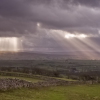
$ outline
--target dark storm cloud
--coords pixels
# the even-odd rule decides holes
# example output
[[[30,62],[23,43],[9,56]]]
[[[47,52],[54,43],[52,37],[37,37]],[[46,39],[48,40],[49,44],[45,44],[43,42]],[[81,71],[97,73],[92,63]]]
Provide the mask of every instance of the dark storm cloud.
[[[27,15],[29,11],[29,6],[26,5],[26,2],[25,4],[23,0],[0,0],[0,14],[4,16],[9,17],[10,16],[11,17],[15,17]]]
[[[29,6],[26,2],[25,4],[25,0],[0,0],[0,36],[21,36],[22,33],[22,35],[24,34],[28,34],[35,33],[36,29],[36,22],[33,21],[33,22],[29,20],[29,17],[32,16],[33,16],[33,15],[30,9],[30,4]],[[9,34],[10,33],[12,34]]]
[[[0,0],[0,29],[1,33],[5,31],[6,32],[13,32],[18,34],[29,33],[35,33],[36,31],[36,23],[39,22],[43,25],[41,26],[46,26],[43,28],[60,29],[69,29],[69,27],[71,32],[71,28],[73,31],[82,30],[83,30],[88,27],[87,34],[88,32],[90,33],[92,29],[94,33],[100,26],[99,17],[100,19],[100,14],[99,10],[95,10],[93,11],[90,6],[96,6],[96,8],[99,4],[99,0],[62,0],[63,1],[59,0]],[[76,5],[80,4],[80,7]],[[86,7],[84,6],[82,5],[86,5]],[[66,8],[63,7],[66,6]]]
[[[24,45],[26,45],[30,47],[34,47],[53,48],[57,48],[62,47],[62,43],[65,48],[66,44],[64,38],[65,37],[55,36],[55,37],[53,36],[57,33],[54,32],[55,30],[68,32],[73,33],[77,33],[91,34],[95,36],[95,34],[99,37],[100,21],[100,10],[99,5],[100,7],[100,1],[98,0],[0,0],[0,36],[13,36],[24,37]],[[41,24],[40,25],[40,27],[37,27],[37,23]],[[63,33],[64,32],[60,33],[63,34]],[[61,44],[58,43],[60,42]]]
[[[82,5],[94,7],[100,7],[100,0],[72,0],[72,3],[79,5],[79,4]],[[66,1],[68,0],[64,0]],[[69,1],[70,1],[71,0],[69,0]]]
[[[37,4],[44,4],[48,5],[46,4],[51,5],[55,3],[58,4],[56,3],[61,3],[58,5],[67,6],[69,4],[78,5],[82,5],[94,7],[99,7],[100,5],[100,1],[98,0],[26,0],[26,2]]]

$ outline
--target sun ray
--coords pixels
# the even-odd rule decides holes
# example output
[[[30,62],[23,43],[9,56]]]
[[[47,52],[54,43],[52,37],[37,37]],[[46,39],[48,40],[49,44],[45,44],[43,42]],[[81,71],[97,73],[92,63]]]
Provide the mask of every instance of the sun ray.
[[[17,52],[19,49],[19,42],[18,44],[19,41],[17,37],[0,37],[0,51],[4,51],[5,52],[10,51]],[[21,43],[20,42],[20,44],[21,44]]]

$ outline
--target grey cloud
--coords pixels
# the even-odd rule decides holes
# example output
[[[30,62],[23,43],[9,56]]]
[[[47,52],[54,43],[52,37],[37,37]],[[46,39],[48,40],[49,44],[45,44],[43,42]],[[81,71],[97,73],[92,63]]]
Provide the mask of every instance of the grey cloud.
[[[24,42],[23,44],[28,47],[32,47],[39,48],[39,47],[44,48],[55,48],[57,49],[62,47],[68,48],[70,44],[67,43],[67,46],[66,44],[66,40],[60,36],[56,37],[55,34],[50,32],[50,30],[60,30],[69,32],[73,33],[75,32],[87,34],[98,34],[98,31],[100,27],[100,7],[99,9],[100,1],[98,0],[0,0],[0,36],[17,36],[21,37],[23,36],[25,37]],[[37,27],[37,23],[40,23],[41,25],[41,29],[44,29],[40,31],[39,31]],[[94,40],[96,41],[96,37]],[[50,35],[52,34],[53,36]]]
[[[57,6],[57,5],[62,7],[66,6],[65,7],[69,5],[69,4],[76,5],[83,5],[93,7],[99,7],[100,5],[100,0],[26,0],[27,4],[28,3],[41,4],[46,5],[44,4],[48,5]]]
[[[29,7],[26,3],[25,4],[23,0],[5,0],[7,1],[3,0],[0,0],[1,4],[0,2],[0,14],[4,16],[8,17],[12,18],[10,17],[15,17],[27,15],[30,11],[29,8]]]
[[[76,4],[78,3],[82,4],[86,4],[86,0],[82,1],[84,0],[49,0],[51,1],[43,0],[11,0],[3,1],[5,0],[0,0],[0,20],[2,20],[0,26],[0,31],[13,31],[13,32],[21,34],[29,32],[30,33],[35,33],[36,31],[36,23],[39,22],[43,24],[41,25],[45,28],[60,29],[65,29],[67,30],[69,28],[73,30],[75,29],[80,30],[85,28],[88,27],[86,31],[90,30],[91,33],[91,27],[93,31],[93,32],[98,28],[100,27],[100,22],[98,21],[100,17],[100,13],[99,10],[94,10],[94,11],[90,8],[89,7],[73,5],[72,7],[72,4]],[[63,5],[61,4],[66,4],[70,9],[64,9],[59,5]],[[90,3],[89,1],[91,0],[87,1],[87,4],[89,4],[93,3],[93,0]],[[97,1],[97,0],[95,0],[94,3],[95,5]]]
[[[36,22],[33,22],[29,20],[29,16],[30,17],[32,13],[30,9],[30,5],[26,3],[25,4],[25,0],[5,0],[7,1],[3,0],[0,0],[0,36],[11,36],[7,33],[11,33],[12,36],[20,36],[26,34],[34,34],[36,31]]]
[[[95,7],[99,7],[100,5],[100,0],[72,0],[72,3],[77,4],[88,6]]]
[[[33,8],[38,10],[33,10],[33,11],[36,15],[34,16],[32,20],[36,20],[43,24],[42,26],[45,28],[58,29],[60,29],[64,30],[62,29],[69,30],[70,28],[70,32],[72,29],[72,31],[76,31],[81,30],[78,32],[82,32],[80,31],[82,30],[87,33],[94,33],[94,32],[98,33],[98,29],[100,28],[100,21],[99,23],[100,14],[99,10],[93,11],[91,8],[83,7],[84,6],[78,7],[76,5],[75,9],[76,10],[72,12],[68,10],[59,9],[47,8],[43,6],[34,6]]]

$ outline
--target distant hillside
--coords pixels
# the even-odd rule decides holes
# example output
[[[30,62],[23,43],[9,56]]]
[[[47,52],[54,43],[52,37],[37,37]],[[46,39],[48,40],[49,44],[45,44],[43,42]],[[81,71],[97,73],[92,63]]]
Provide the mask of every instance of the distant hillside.
[[[44,53],[40,53],[26,52],[1,52],[0,55],[0,60],[53,60],[54,59],[59,60],[63,59],[62,60],[75,58],[75,59],[79,58],[75,56],[77,55],[64,54],[60,53],[61,54],[56,53],[58,54],[50,53],[52,54],[48,53],[50,54]]]
[[[98,55],[100,54],[97,54],[94,58],[93,57],[91,58],[87,58],[87,56],[83,55],[79,52],[48,52],[44,53],[40,52],[0,52],[0,60],[55,60],[53,59],[58,60],[62,60],[71,59],[96,59],[96,57]],[[98,57],[97,57],[98,60],[100,58]]]

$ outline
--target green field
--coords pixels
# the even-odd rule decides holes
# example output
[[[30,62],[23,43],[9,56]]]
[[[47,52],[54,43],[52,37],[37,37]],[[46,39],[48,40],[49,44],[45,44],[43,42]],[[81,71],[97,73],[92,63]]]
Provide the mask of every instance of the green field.
[[[100,100],[100,86],[99,84],[97,85],[77,85],[61,86],[56,86],[46,87],[31,89],[27,88],[23,88],[11,90],[5,91],[0,91],[0,100]],[[0,76],[0,78],[15,78],[24,80],[32,82],[36,82],[43,81],[43,80],[30,77],[18,77],[14,76],[16,77],[12,76]],[[75,81],[75,80],[63,78],[49,77],[47,78],[53,78],[65,80],[70,81]],[[40,76],[43,77],[47,77],[45,76]]]
[[[84,85],[79,85],[75,86],[64,86],[50,87],[38,89],[22,89],[12,90],[4,92],[0,92],[0,100],[100,100],[100,85],[92,85],[88,86]]]
[[[21,77],[8,76],[0,76],[0,79],[5,78],[9,78],[16,79],[14,78],[19,79],[31,82],[35,83],[33,82],[37,82],[44,81],[39,79],[33,78]]]

